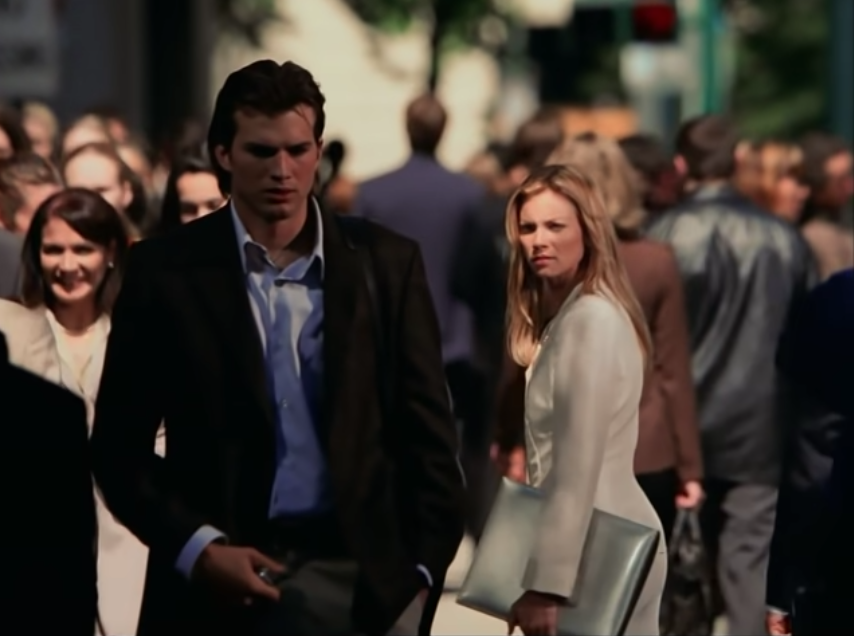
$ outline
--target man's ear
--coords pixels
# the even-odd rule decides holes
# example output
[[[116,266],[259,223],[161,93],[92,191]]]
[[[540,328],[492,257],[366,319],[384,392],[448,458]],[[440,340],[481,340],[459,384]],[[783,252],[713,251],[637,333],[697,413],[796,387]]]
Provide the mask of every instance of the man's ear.
[[[214,154],[215,158],[221,169],[231,173],[231,167],[230,154],[223,145],[217,145],[214,149]]]
[[[688,168],[687,163],[684,158],[680,155],[676,155],[673,160],[674,166],[679,176],[683,178],[687,177],[688,172]]]

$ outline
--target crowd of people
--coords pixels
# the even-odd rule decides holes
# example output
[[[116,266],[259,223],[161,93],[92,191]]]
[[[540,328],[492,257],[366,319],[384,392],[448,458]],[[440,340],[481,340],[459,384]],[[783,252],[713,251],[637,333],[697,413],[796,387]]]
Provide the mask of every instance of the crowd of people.
[[[43,103],[0,108],[0,307],[0,331],[5,337],[4,410],[13,414],[14,446],[46,468],[32,477],[32,491],[12,472],[6,485],[26,521],[15,540],[57,562],[47,574],[22,559],[21,576],[63,598],[49,613],[26,584],[12,601],[26,619],[13,623],[17,633],[144,634],[207,633],[428,633],[448,569],[465,530],[476,542],[485,530],[499,475],[543,488],[549,502],[519,600],[508,619],[526,634],[555,634],[556,609],[578,584],[581,550],[594,506],[661,530],[660,552],[630,619],[627,634],[659,634],[670,538],[680,509],[698,516],[714,573],[717,612],[727,616],[730,634],[790,633],[792,609],[830,584],[817,563],[828,517],[827,486],[849,413],[779,360],[812,289],[854,269],[854,237],[848,219],[854,188],[851,147],[819,131],[797,141],[744,139],[730,118],[709,114],[682,123],[672,148],[644,133],[617,140],[596,132],[568,136],[558,110],[546,109],[521,126],[509,144],[492,144],[457,173],[436,159],[449,114],[430,93],[412,101],[404,116],[412,155],[399,169],[357,185],[346,177],[344,144],[323,144],[325,99],[308,70],[262,60],[232,73],[217,98],[209,130],[191,125],[157,156],[117,113],[87,112],[63,129]],[[59,546],[45,527],[65,528],[67,542]]]

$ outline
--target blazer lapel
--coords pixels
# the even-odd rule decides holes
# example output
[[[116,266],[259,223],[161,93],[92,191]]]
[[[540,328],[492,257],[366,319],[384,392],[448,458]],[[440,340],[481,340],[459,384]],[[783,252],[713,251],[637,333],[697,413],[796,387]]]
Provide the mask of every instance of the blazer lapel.
[[[331,428],[337,418],[336,409],[344,407],[345,400],[340,399],[354,367],[348,367],[349,353],[358,335],[356,330],[359,320],[357,301],[365,286],[359,254],[346,240],[338,223],[331,214],[323,213],[324,239],[324,386],[322,402],[322,427]],[[324,444],[327,437],[323,434]]]
[[[206,231],[198,235],[203,237],[187,255],[191,258],[192,282],[191,286],[204,306],[206,314],[217,326],[219,342],[214,346],[222,346],[235,370],[234,376],[243,384],[257,405],[267,425],[272,428],[276,421],[266,373],[262,343],[250,305],[235,231],[230,209],[226,207],[194,223],[204,224]]]

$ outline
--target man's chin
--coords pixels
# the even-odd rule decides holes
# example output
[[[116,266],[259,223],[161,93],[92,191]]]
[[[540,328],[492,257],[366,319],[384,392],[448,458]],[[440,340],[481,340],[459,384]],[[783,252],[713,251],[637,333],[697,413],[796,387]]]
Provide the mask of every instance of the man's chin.
[[[284,220],[292,217],[299,213],[299,207],[292,205],[275,205],[267,204],[259,207],[258,211],[261,217],[270,222]]]

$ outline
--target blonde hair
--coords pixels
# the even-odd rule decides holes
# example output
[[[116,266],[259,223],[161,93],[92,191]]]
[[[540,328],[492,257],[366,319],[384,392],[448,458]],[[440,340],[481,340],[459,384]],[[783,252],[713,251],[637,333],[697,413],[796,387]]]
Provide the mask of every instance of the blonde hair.
[[[797,145],[773,140],[750,145],[744,152],[743,160],[739,162],[735,177],[735,185],[743,194],[765,209],[773,212],[776,205],[775,194],[778,183],[785,178],[792,178],[801,182],[804,171],[804,159],[802,151]]]
[[[644,359],[648,361],[652,350],[651,339],[644,315],[632,289],[625,270],[617,252],[617,240],[612,220],[606,212],[600,190],[582,168],[566,165],[549,165],[533,172],[512,195],[507,207],[505,221],[506,234],[510,245],[507,321],[508,348],[513,359],[521,366],[529,366],[548,318],[543,307],[542,283],[532,270],[526,259],[520,240],[519,221],[521,210],[528,201],[547,189],[563,197],[575,206],[582,230],[584,251],[577,273],[584,294],[602,293],[620,305],[626,311],[636,333]]]
[[[643,206],[643,185],[637,173],[632,167],[618,143],[611,139],[592,132],[579,135],[567,140],[551,154],[546,163],[555,164],[583,166],[584,173],[596,184],[603,201],[606,213],[618,230],[635,233],[643,225],[646,215]]]

